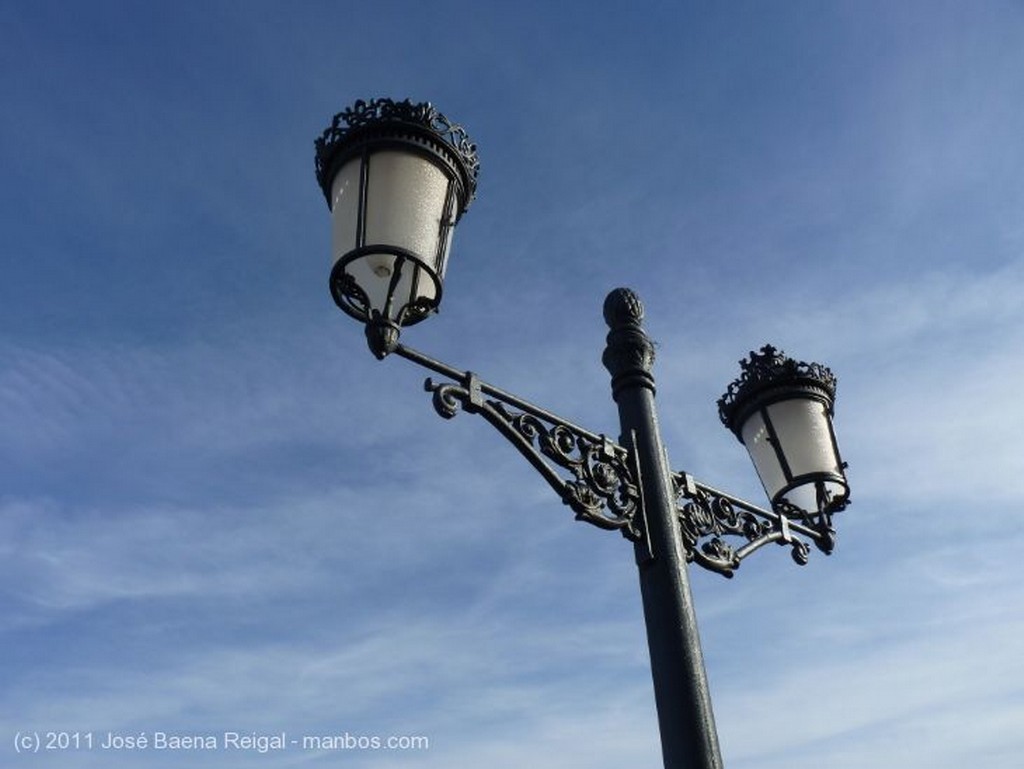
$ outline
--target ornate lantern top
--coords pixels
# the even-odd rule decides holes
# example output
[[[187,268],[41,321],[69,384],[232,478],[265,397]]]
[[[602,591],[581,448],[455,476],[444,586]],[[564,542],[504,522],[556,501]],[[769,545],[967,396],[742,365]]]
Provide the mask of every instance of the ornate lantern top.
[[[749,358],[740,361],[741,375],[729,385],[726,391],[717,403],[721,422],[739,436],[739,431],[751,406],[755,405],[756,397],[771,389],[784,388],[804,392],[809,395],[817,394],[827,402],[830,416],[836,393],[837,380],[832,371],[822,364],[801,362],[787,356],[773,345],[767,344],[758,352],[750,351]]]
[[[461,179],[465,196],[462,211],[466,210],[474,198],[480,166],[476,145],[462,126],[455,124],[428,102],[413,103],[409,98],[399,102],[388,98],[376,98],[368,101],[361,99],[333,117],[331,124],[315,142],[315,167],[317,180],[329,204],[331,200],[331,188],[335,172],[352,147],[357,147],[362,139],[381,133],[400,134],[404,139],[420,142],[452,161]]]
[[[758,352],[751,352],[748,359],[740,361],[742,375],[730,385],[718,403],[720,419],[746,448],[772,504],[829,514],[845,507],[849,498],[849,490],[832,423],[837,380],[830,369],[820,364],[796,361],[771,345],[766,345]]]

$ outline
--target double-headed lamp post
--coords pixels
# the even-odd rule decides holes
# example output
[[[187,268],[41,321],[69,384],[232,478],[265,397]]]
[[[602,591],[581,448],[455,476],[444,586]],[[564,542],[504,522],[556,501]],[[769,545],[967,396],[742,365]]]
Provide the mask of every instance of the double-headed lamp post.
[[[797,564],[807,563],[811,543],[830,554],[835,540],[831,517],[849,503],[849,491],[832,424],[836,379],[827,367],[795,361],[768,344],[741,362],[741,373],[718,402],[719,417],[746,447],[771,503],[764,509],[697,481],[688,473],[671,470],[661,438],[655,406],[654,346],[642,327],[643,307],[632,290],[617,288],[604,301],[604,315],[609,331],[603,357],[620,417],[620,442],[585,429],[527,401],[399,343],[400,331],[437,311],[454,228],[474,197],[479,166],[476,148],[465,131],[427,103],[378,99],[358,102],[335,117],[316,143],[316,176],[333,216],[331,294],[341,309],[364,324],[369,347],[379,360],[393,353],[441,375],[446,381],[425,380],[438,414],[449,419],[460,410],[481,415],[517,448],[581,520],[622,534],[633,543],[640,580],[665,769],[714,769],[722,766],[687,571],[690,562],[731,578],[743,559],[769,542],[787,546]]]

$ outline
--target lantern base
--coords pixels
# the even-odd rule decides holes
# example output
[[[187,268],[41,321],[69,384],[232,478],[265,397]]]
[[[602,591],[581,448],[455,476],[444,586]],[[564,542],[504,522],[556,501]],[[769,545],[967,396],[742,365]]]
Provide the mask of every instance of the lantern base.
[[[364,323],[370,323],[376,314],[385,314],[396,324],[402,327],[414,325],[436,312],[441,300],[442,288],[441,279],[433,269],[413,253],[403,248],[385,245],[371,245],[352,250],[337,260],[330,273],[329,284],[331,295],[338,307],[350,316]],[[358,279],[355,273],[358,264],[370,257],[383,255],[394,258],[386,273],[374,273],[364,266]],[[408,271],[409,277],[402,280]],[[415,288],[410,290],[410,281]],[[375,276],[368,281],[368,275]]]

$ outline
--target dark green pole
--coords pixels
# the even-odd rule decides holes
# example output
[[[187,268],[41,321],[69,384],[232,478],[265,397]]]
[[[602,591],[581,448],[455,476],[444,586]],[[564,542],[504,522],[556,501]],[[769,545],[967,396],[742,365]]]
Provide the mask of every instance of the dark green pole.
[[[654,346],[642,328],[643,306],[633,291],[619,288],[609,294],[604,305],[604,317],[610,329],[602,361],[611,374],[612,393],[619,409],[622,443],[633,451],[639,471],[647,543],[638,543],[636,551],[665,769],[723,769],[687,571],[687,565],[676,509],[672,475],[660,435],[655,405],[655,390],[653,374]]]

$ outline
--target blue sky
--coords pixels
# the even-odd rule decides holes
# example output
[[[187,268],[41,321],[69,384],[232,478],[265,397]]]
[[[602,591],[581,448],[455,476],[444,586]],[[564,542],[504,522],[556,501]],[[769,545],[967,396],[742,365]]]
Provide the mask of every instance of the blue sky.
[[[730,769],[1017,768],[1024,743],[1024,629],[1020,513],[1024,490],[1019,384],[1024,376],[1024,6],[1015,2],[486,3],[36,2],[0,3],[0,241],[5,267],[0,293],[0,745],[4,766],[40,768],[351,766],[393,769],[659,766],[660,754],[633,553],[620,537],[575,522],[531,468],[480,419],[438,420],[411,363],[371,358],[358,327],[328,297],[329,215],[313,175],[313,140],[343,106],[374,95],[429,100],[471,132],[483,162],[477,199],[456,232],[441,314],[404,334],[404,341],[604,434],[618,431],[604,367],[602,299],[619,284],[639,291],[658,350],[659,409],[672,466],[758,502],[762,492],[742,448],[718,422],[714,403],[748,351],[769,342],[838,373],[837,427],[855,502],[838,520],[838,551],[797,568],[781,548],[757,552],[731,581],[695,570],[692,580],[725,763]],[[225,732],[428,736],[430,749],[411,751],[101,751],[14,753],[18,733],[219,734]]]

